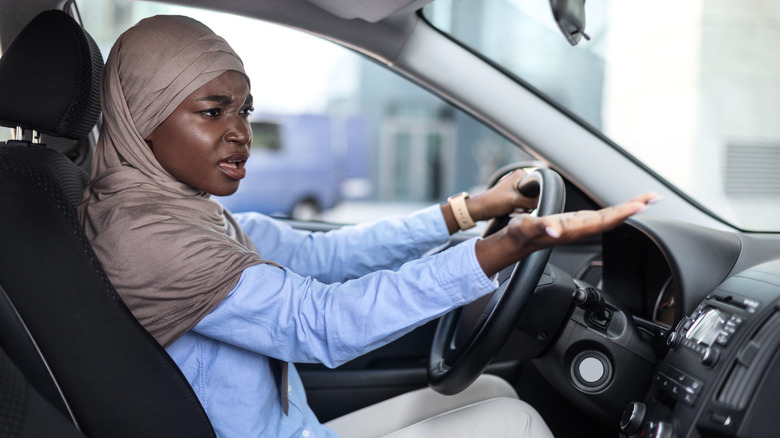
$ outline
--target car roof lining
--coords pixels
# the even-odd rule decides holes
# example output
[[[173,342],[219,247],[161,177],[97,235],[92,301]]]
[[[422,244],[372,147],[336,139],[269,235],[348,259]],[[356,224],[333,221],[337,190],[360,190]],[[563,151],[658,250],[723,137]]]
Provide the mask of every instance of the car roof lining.
[[[283,25],[321,37],[360,52],[387,64],[391,64],[405,45],[412,28],[419,19],[415,9],[433,0],[417,1],[399,0],[409,5],[384,17],[380,20],[370,21],[358,18],[345,18],[331,12],[327,12],[310,0],[287,0],[283,2],[273,1],[269,2],[254,0],[235,0],[228,4],[219,4],[219,10]],[[214,0],[164,0],[167,3],[214,10]],[[314,0],[347,4],[348,0]]]

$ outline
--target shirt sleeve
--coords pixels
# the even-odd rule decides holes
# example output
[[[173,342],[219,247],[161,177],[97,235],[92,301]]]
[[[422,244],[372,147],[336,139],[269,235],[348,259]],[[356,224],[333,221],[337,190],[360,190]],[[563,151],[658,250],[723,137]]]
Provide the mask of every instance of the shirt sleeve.
[[[498,286],[485,276],[476,259],[474,248],[475,239],[471,239],[443,252],[406,263],[396,271],[384,270],[342,283],[324,284],[310,278],[299,276],[287,269],[281,269],[266,265],[253,266],[245,270],[238,284],[227,298],[194,328],[196,332],[220,341],[285,361],[310,363],[317,362],[334,367],[394,340],[423,324],[494,290]]]
[[[380,269],[396,270],[405,262],[418,258],[434,248],[442,246],[449,241],[449,234],[438,204],[409,216],[397,216],[373,223],[347,226],[327,232],[311,232],[294,229],[285,223],[257,213],[239,213],[234,215],[237,222],[254,243],[263,258],[274,261],[303,276],[310,276],[322,282],[329,283],[353,279]]]

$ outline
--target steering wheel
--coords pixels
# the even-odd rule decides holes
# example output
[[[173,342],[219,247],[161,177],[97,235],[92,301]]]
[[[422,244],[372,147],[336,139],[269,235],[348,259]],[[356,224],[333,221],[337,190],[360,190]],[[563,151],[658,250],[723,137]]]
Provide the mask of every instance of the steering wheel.
[[[429,359],[428,372],[428,382],[430,387],[442,394],[451,395],[461,392],[478,378],[506,341],[517,323],[518,318],[536,288],[550,256],[551,248],[534,252],[523,260],[501,272],[511,272],[508,279],[502,282],[496,291],[441,317],[435,333]],[[559,174],[549,169],[540,168],[527,175],[518,185],[518,189],[522,194],[532,197],[539,195],[538,206],[535,213],[539,217],[563,212],[565,193],[563,181]],[[504,227],[509,221],[509,216],[492,220],[484,234],[489,235]],[[503,171],[490,185],[494,184],[508,171]]]

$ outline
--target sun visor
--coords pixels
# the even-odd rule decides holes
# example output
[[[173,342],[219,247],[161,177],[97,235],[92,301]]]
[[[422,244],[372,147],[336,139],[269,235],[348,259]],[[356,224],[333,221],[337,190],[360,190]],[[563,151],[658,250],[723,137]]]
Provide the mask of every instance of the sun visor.
[[[361,19],[370,22],[376,22],[388,17],[402,10],[414,9],[418,9],[432,2],[434,0],[362,0],[358,1],[352,0],[307,0],[311,3],[337,16],[347,19]]]

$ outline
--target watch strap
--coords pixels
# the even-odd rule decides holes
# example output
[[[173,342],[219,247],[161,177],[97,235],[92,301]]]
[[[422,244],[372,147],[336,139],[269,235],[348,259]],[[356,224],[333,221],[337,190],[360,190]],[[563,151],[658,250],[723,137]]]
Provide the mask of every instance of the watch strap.
[[[466,230],[474,227],[476,224],[469,213],[465,201],[469,198],[469,194],[466,192],[462,192],[447,199],[448,203],[450,206],[457,223],[460,230]]]

